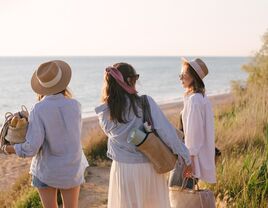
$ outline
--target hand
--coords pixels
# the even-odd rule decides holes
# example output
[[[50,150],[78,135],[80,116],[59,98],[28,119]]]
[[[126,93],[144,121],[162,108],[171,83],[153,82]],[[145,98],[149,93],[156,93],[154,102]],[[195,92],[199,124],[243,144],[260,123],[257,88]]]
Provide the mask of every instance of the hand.
[[[149,122],[145,122],[144,124],[144,128],[147,133],[152,132],[152,126],[147,123]]]
[[[5,154],[7,155],[11,154],[15,154],[15,150],[13,146],[11,145],[4,145],[1,147],[1,151]]]
[[[192,177],[193,174],[192,169],[192,165],[191,164],[186,166],[185,167],[183,171],[183,177],[186,178],[187,177],[188,178]]]

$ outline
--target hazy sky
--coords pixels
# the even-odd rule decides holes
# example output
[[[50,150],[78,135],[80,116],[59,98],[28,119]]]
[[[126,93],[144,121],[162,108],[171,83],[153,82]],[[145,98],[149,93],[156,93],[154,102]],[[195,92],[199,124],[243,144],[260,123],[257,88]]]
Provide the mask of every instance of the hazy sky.
[[[258,50],[261,45],[261,37],[268,28],[268,0],[139,0],[0,0],[0,56],[19,55],[94,55],[169,55],[178,56],[182,55],[217,56],[225,55],[230,56],[247,56]]]

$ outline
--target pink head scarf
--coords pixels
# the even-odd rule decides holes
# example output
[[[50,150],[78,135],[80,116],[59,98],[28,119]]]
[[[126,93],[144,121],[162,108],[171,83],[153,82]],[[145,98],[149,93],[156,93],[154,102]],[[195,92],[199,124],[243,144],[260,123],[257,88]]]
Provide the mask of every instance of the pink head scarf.
[[[130,94],[134,94],[138,92],[134,89],[134,88],[130,86],[125,82],[121,72],[116,68],[114,67],[108,67],[107,69],[106,67],[106,72],[113,77],[116,81],[124,90]]]

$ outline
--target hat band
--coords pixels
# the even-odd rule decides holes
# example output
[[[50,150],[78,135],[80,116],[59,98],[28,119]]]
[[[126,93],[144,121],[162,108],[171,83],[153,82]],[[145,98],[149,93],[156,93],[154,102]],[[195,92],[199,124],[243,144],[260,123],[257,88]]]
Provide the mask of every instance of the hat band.
[[[190,61],[189,63],[197,73],[202,80],[205,76],[205,74],[200,66],[194,61]]]
[[[60,68],[59,69],[57,75],[52,80],[48,82],[42,82],[38,77],[38,80],[41,86],[46,88],[50,88],[54,86],[61,80],[62,76],[62,72]]]

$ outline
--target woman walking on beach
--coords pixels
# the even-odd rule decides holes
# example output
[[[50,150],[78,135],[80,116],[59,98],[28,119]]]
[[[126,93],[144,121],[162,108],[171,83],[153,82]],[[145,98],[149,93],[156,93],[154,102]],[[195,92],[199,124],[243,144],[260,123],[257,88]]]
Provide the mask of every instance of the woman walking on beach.
[[[81,126],[81,107],[78,101],[71,98],[71,94],[67,88],[71,78],[71,69],[69,65],[62,61],[57,60],[41,64],[37,70],[33,73],[31,83],[32,89],[39,95],[39,101],[34,107],[29,116],[29,124],[26,136],[26,140],[23,144],[8,145],[3,148],[6,154],[16,153],[19,157],[30,157],[34,156],[31,163],[30,172],[32,176],[32,186],[37,188],[43,204],[44,208],[54,208],[58,207],[57,202],[57,190],[60,189],[64,208],[74,208],[78,207],[78,198],[80,189],[80,185],[84,182],[84,171],[88,164],[83,152],[80,140]]]
[[[182,124],[185,137],[185,143],[190,152],[192,164],[193,176],[198,179],[200,179],[209,183],[216,183],[215,160],[215,152],[214,129],[214,120],[211,103],[205,93],[205,87],[203,79],[208,73],[207,65],[200,59],[197,59],[190,61],[183,59],[182,70],[180,76],[181,84],[185,90],[184,101],[184,107],[182,113]],[[175,180],[179,171],[175,169],[171,174],[170,181]],[[187,188],[192,188],[194,184],[193,179],[190,179],[187,184]]]
[[[104,86],[102,96],[102,104],[95,109],[99,118],[99,122],[103,130],[108,137],[108,147],[107,156],[113,160],[110,173],[108,200],[108,208],[166,208],[170,207],[168,195],[168,191],[167,182],[164,174],[157,174],[152,165],[143,153],[137,150],[135,145],[127,142],[127,138],[130,132],[133,128],[138,128],[143,125],[143,115],[141,105],[141,99],[137,94],[135,86],[139,76],[131,65],[124,63],[118,63],[106,69],[104,77]],[[173,153],[181,155],[188,166],[188,172],[190,172],[190,161],[189,152],[182,142],[178,139],[175,128],[170,124],[158,106],[152,98],[147,96],[150,106],[155,129],[161,138],[165,138],[165,141],[168,141],[168,146],[172,149]]]

